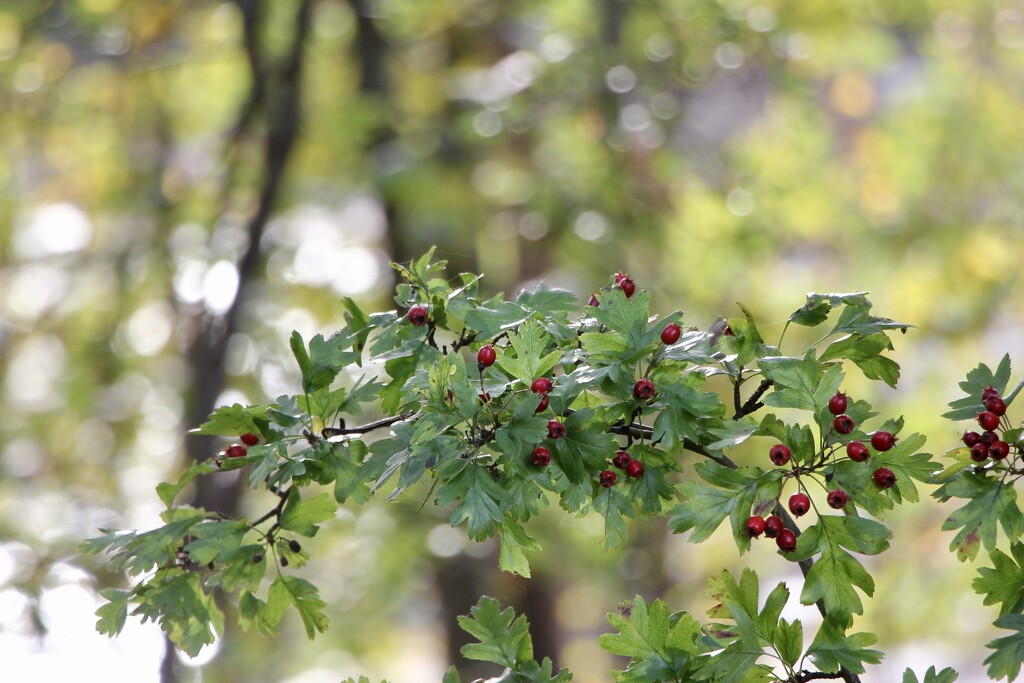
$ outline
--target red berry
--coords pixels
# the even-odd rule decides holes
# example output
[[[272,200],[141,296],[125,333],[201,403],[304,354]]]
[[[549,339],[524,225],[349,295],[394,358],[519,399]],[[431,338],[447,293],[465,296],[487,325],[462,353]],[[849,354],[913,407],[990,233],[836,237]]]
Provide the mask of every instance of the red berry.
[[[623,450],[617,450],[612,460],[612,464],[616,467],[624,470],[632,460],[628,453]]]
[[[984,402],[985,407],[992,413],[997,416],[1001,416],[1005,414],[1007,407],[1005,402],[1000,396],[995,396]]]
[[[769,450],[769,457],[773,464],[780,466],[787,464],[791,458],[791,451],[789,447],[783,444],[776,444]]]
[[[977,414],[977,420],[980,426],[985,430],[995,430],[999,425],[999,417],[990,411],[984,411]]]
[[[481,368],[493,365],[496,359],[496,352],[493,346],[488,344],[481,347],[478,352],[477,356],[478,364]]]
[[[745,527],[747,535],[751,538],[759,537],[765,530],[766,524],[765,520],[760,516],[750,516],[746,522]]]
[[[255,446],[259,443],[259,436],[254,433],[245,433],[239,437],[243,444],[250,447]]]
[[[827,493],[827,502],[830,507],[838,510],[844,508],[848,501],[848,496],[846,492],[841,489],[836,489]]]
[[[542,377],[534,380],[531,385],[531,391],[534,393],[547,395],[552,390],[553,384],[551,380],[547,378]]]
[[[608,488],[614,485],[616,481],[617,477],[613,471],[609,470],[605,470],[600,473],[600,483],[602,487]]]
[[[845,414],[840,414],[833,421],[833,427],[837,433],[844,435],[851,433],[855,426],[854,420]]]
[[[994,431],[986,431],[981,434],[980,441],[982,443],[986,446],[992,446],[990,445],[1000,438],[998,436]]]
[[[547,409],[549,405],[549,397],[546,395],[542,395],[540,402],[535,410],[535,414],[543,411]]]
[[[847,444],[846,450],[850,459],[856,462],[864,462],[869,458],[870,453],[863,443],[858,441],[853,441]]]
[[[838,392],[830,398],[827,405],[828,405],[828,411],[834,415],[839,415],[844,413],[847,407],[848,402],[845,393]]]
[[[625,272],[619,271],[614,274],[614,283],[617,285],[621,283],[625,279],[629,277]]]
[[[636,287],[635,283],[632,278],[627,276],[622,279],[618,284],[627,298],[631,298],[635,291]]]
[[[990,386],[983,390],[981,397],[982,402],[985,403],[992,398],[1000,396],[1000,392],[990,385]]]
[[[592,294],[588,302],[588,306],[594,307],[598,307],[599,306],[599,302],[597,298],[596,294]]]
[[[233,444],[226,449],[225,453],[227,457],[232,458],[242,457],[247,454],[247,450],[243,445]]]
[[[564,437],[566,433],[566,429],[563,423],[554,419],[547,422],[547,429],[549,437],[553,439],[558,439]]]
[[[485,404],[489,402],[490,402],[491,398],[489,392],[486,392],[478,394],[480,401]]]
[[[876,450],[882,452],[890,450],[894,446],[896,439],[890,432],[884,431],[875,431],[871,437],[871,444]]]
[[[880,467],[873,472],[873,479],[877,486],[883,489],[887,489],[894,485],[896,478],[892,470],[886,467]]]
[[[792,495],[788,502],[788,507],[791,513],[798,517],[802,516],[808,512],[810,508],[810,501],[807,495],[801,492]]]
[[[540,467],[545,467],[551,463],[551,454],[549,450],[542,446],[537,446],[532,452],[532,461],[535,466]]]
[[[640,400],[649,400],[655,396],[655,386],[649,379],[643,378],[636,382],[633,389],[633,395]]]
[[[627,465],[625,469],[627,475],[632,478],[638,478],[642,476],[644,471],[644,467],[642,463],[636,460],[631,460]]]
[[[977,443],[981,443],[981,435],[974,431],[966,431],[962,436],[962,442],[968,447],[972,447]]]
[[[784,529],[784,523],[781,517],[774,515],[770,515],[765,521],[765,536],[769,538],[776,538]]]
[[[416,326],[421,326],[427,323],[429,318],[427,310],[421,306],[417,305],[410,308],[406,316],[409,322]]]
[[[997,440],[988,447],[989,451],[989,456],[994,460],[1000,460],[1006,458],[1009,454],[1009,444],[1001,440]]]
[[[971,460],[978,462],[982,462],[989,457],[989,447],[983,443],[978,443],[970,448],[970,454]]]
[[[675,324],[670,323],[661,331],[661,338],[662,342],[667,345],[671,345],[677,342],[681,335],[681,327]]]
[[[779,549],[784,553],[789,553],[795,550],[797,545],[797,538],[794,532],[788,529],[784,529],[778,536],[776,539],[776,543]]]

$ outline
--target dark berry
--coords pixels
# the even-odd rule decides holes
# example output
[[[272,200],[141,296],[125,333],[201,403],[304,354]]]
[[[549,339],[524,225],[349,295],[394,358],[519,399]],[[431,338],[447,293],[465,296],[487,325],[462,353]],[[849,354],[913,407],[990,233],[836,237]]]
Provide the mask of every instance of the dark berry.
[[[644,467],[642,463],[636,460],[631,460],[627,465],[625,469],[627,475],[632,478],[638,478],[642,476],[644,471]]]
[[[994,431],[986,431],[981,434],[980,441],[982,443],[986,446],[992,446],[990,445],[1000,438],[998,436]]]
[[[292,552],[297,553],[301,551],[301,544],[296,540],[292,539],[288,541],[289,548]]]
[[[810,508],[810,501],[807,495],[801,492],[799,492],[792,495],[788,502],[788,507],[791,513],[798,517],[802,516],[808,512]]]
[[[784,523],[781,517],[776,515],[772,515],[765,519],[765,536],[769,538],[776,538],[784,529]]]
[[[263,561],[263,555],[260,553],[258,553],[252,556],[252,561],[255,565]]]
[[[488,344],[481,347],[478,351],[477,356],[478,364],[481,368],[493,365],[496,359],[496,352],[493,346]]]
[[[631,298],[635,291],[636,287],[635,283],[632,278],[627,276],[621,280],[618,284],[627,298]]]
[[[489,392],[485,392],[478,395],[481,402],[482,403],[486,404],[486,403],[490,402],[491,398]]]
[[[599,302],[597,298],[596,294],[592,294],[588,302],[588,305],[592,307],[597,307],[599,306]]]
[[[643,378],[636,382],[633,389],[633,395],[640,400],[650,400],[655,394],[655,388],[653,383],[649,379]]]
[[[545,395],[549,393],[553,388],[553,384],[551,380],[547,378],[542,377],[534,380],[531,385],[531,391],[534,393]]]
[[[629,277],[625,272],[620,271],[616,273],[615,272],[614,276],[614,284],[618,285],[625,279]]]
[[[426,324],[429,318],[427,310],[423,307],[418,305],[411,307],[407,313],[407,320],[415,326],[421,326]]]
[[[773,464],[780,466],[787,464],[791,458],[791,451],[789,447],[783,444],[776,444],[769,450],[769,457]]]
[[[549,405],[549,399],[547,395],[542,395],[540,402],[535,410],[535,414],[543,411],[547,409]]]
[[[795,550],[797,545],[797,538],[794,532],[788,529],[781,531],[776,539],[777,547],[784,553],[789,553]]]
[[[883,489],[887,489],[894,485],[896,478],[892,470],[886,467],[880,467],[873,472],[873,480],[877,486]]]
[[[670,323],[661,331],[661,338],[662,342],[667,345],[671,345],[677,342],[681,335],[681,327],[675,324]]]
[[[765,520],[760,516],[750,516],[746,522],[745,527],[747,535],[751,538],[759,537],[765,530],[766,524]]]
[[[890,432],[884,431],[875,431],[871,437],[871,444],[876,450],[882,452],[890,450],[894,446],[896,439]]]
[[[243,446],[237,444],[233,444],[226,449],[225,453],[227,457],[231,458],[244,457],[247,453],[247,449]]]
[[[992,413],[997,416],[1001,416],[1005,414],[1007,407],[1005,402],[1000,396],[995,396],[984,402],[985,407]]]
[[[282,567],[287,567],[289,564],[289,560],[285,557],[281,557],[280,559],[280,563]]]
[[[255,446],[259,443],[259,436],[254,433],[245,433],[239,437],[243,444],[250,447]]]
[[[616,467],[624,470],[632,460],[632,459],[626,451],[622,450],[617,450],[612,460],[612,464]]]
[[[977,420],[980,426],[985,430],[995,430],[999,425],[999,417],[990,411],[984,411],[977,414]]]
[[[992,398],[996,397],[1000,397],[1000,392],[990,385],[990,386],[983,390],[981,397],[982,402],[985,403]]]
[[[827,404],[829,412],[836,416],[844,413],[847,407],[848,402],[845,393],[838,392],[830,398]]]
[[[827,502],[830,507],[838,510],[844,508],[848,501],[848,496],[846,492],[841,489],[837,489],[830,491],[827,495]]]
[[[1000,460],[1006,458],[1009,454],[1009,444],[1001,440],[997,440],[988,447],[990,457],[994,460]]]
[[[962,442],[968,447],[972,447],[977,443],[981,443],[981,435],[974,431],[966,431],[962,436]]]
[[[548,422],[547,425],[548,436],[553,439],[558,439],[564,437],[566,433],[566,429],[563,423],[554,419]]]
[[[846,450],[850,459],[856,462],[865,462],[869,457],[870,453],[861,441],[853,441],[847,444]]]
[[[851,433],[855,426],[854,420],[847,415],[842,414],[835,417],[833,421],[833,427],[837,433],[844,435]]]
[[[978,462],[982,462],[989,457],[989,447],[982,443],[978,443],[970,448],[970,456],[973,461]]]
[[[613,471],[609,470],[605,470],[600,473],[600,483],[602,487],[608,488],[614,485],[616,481],[617,477]]]
[[[542,446],[538,446],[533,450],[531,458],[534,465],[538,467],[545,467],[551,463],[551,454],[549,450]]]

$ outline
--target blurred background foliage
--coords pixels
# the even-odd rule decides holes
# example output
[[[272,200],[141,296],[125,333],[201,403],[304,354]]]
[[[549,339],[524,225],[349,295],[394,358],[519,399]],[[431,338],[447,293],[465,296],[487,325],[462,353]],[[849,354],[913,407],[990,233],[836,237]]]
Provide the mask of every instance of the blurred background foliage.
[[[508,292],[541,278],[586,297],[621,268],[654,293],[656,310],[685,309],[688,323],[705,327],[741,300],[760,316],[769,340],[808,291],[870,290],[878,312],[917,324],[894,351],[905,372],[898,394],[851,378],[848,389],[932,437],[932,452],[952,447],[957,431],[938,417],[966,369],[1009,353],[1024,360],[1024,301],[1019,273],[1024,248],[1024,1],[878,0],[824,3],[751,0],[3,0],[0,9],[0,645],[5,670],[60,680],[320,683],[362,673],[405,681],[436,681],[458,648],[453,619],[484,591],[529,613],[540,650],[587,681],[605,680],[612,661],[595,646],[605,613],[637,592],[703,612],[705,578],[723,566],[752,563],[766,584],[799,578],[793,566],[764,547],[739,560],[727,535],[697,547],[651,523],[635,530],[629,549],[601,554],[594,522],[551,513],[535,527],[545,547],[530,582],[497,573],[494,546],[472,544],[414,491],[402,502],[350,509],[311,543],[308,574],[332,605],[332,628],[312,644],[296,629],[274,642],[234,632],[193,663],[168,655],[152,623],[111,642],[92,633],[98,588],[125,580],[77,557],[76,545],[99,527],[151,527],[160,508],[153,486],[225,445],[183,435],[218,403],[269,399],[298,389],[286,336],[336,329],[345,295],[369,309],[391,308],[389,259],[408,260],[436,244],[451,270],[484,272],[487,290]],[[971,570],[950,559],[939,506],[924,503],[898,519],[893,551],[873,561],[879,589],[860,627],[878,632],[889,662],[867,678],[890,681],[906,665],[954,665],[975,681],[994,611],[969,592]],[[257,515],[269,501],[240,493],[237,483],[196,489],[195,504]],[[736,455],[761,460],[764,443]],[[813,607],[788,614],[815,621]]]

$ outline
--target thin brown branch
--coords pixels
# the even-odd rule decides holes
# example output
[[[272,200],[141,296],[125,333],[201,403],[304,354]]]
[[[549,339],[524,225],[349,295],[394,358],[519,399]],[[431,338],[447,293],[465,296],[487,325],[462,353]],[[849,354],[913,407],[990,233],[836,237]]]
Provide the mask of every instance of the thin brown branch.
[[[773,380],[763,379],[758,387],[748,398],[744,404],[740,405],[739,384],[734,385],[734,403],[736,408],[736,412],[732,419],[737,420],[756,411],[764,405],[760,400],[761,398],[773,384]]]
[[[399,415],[381,419],[364,425],[348,428],[337,428],[327,427],[322,430],[321,435],[325,438],[350,434],[362,434],[382,428],[390,426],[398,422],[408,419],[416,413],[409,412]]]

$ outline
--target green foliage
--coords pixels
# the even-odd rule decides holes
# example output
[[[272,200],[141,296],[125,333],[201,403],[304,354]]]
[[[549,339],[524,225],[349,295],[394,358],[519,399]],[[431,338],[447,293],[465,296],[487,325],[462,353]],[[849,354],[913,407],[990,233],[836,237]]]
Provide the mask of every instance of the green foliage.
[[[510,683],[561,683],[572,679],[572,674],[565,669],[553,675],[553,665],[548,657],[539,663],[534,660],[532,643],[525,616],[516,617],[511,607],[501,611],[498,602],[492,598],[484,597],[471,609],[469,617],[459,617],[459,626],[480,642],[464,645],[461,654],[470,659],[492,662],[505,668],[505,672],[498,680]]]

